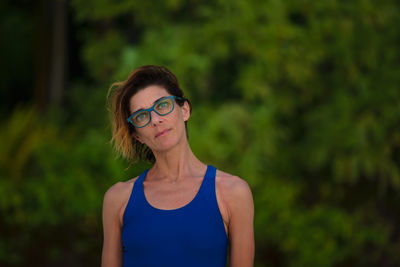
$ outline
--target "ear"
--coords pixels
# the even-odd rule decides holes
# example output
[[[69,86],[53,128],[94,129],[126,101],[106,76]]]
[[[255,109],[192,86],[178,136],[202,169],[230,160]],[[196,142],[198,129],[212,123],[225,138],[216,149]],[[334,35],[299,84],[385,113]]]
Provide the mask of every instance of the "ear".
[[[183,115],[184,121],[188,121],[190,117],[191,113],[190,115],[190,109],[189,105],[187,101],[185,101],[183,105],[184,106],[181,106],[182,113]]]

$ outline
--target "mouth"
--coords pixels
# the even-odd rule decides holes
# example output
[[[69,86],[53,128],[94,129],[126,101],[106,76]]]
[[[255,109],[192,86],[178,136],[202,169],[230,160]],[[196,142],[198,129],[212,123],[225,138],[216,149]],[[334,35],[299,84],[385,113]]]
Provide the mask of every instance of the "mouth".
[[[159,137],[166,135],[170,130],[171,129],[168,129],[164,130],[156,134],[155,138],[156,136],[156,138]]]

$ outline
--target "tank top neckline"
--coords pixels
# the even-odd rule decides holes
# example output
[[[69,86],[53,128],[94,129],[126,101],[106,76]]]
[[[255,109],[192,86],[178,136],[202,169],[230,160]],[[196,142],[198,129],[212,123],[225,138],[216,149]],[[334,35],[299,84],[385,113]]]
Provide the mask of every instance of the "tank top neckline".
[[[199,197],[205,186],[206,180],[211,174],[211,172],[212,166],[208,165],[207,164],[207,168],[202,180],[201,184],[194,197],[190,202],[181,207],[173,209],[162,209],[155,207],[149,203],[145,195],[144,190],[143,182],[149,170],[149,169],[145,170],[142,174],[140,178],[140,186],[141,196],[146,206],[156,211],[164,213],[173,212],[177,212],[185,209],[191,206]]]

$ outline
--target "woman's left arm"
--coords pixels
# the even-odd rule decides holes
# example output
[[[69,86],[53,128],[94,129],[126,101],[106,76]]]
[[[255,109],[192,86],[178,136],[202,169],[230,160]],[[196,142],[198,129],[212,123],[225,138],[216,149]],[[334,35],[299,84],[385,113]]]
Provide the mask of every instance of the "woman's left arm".
[[[254,233],[254,204],[251,190],[246,181],[238,177],[232,177],[228,190],[226,190],[225,198],[228,205],[229,215],[229,224],[228,228],[230,247],[230,267],[253,267],[255,250]]]

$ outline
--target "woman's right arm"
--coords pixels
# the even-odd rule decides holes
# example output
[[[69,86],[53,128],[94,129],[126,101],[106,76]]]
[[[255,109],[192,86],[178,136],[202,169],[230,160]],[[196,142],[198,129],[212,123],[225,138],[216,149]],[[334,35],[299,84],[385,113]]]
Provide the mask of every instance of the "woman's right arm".
[[[121,227],[120,212],[123,201],[121,191],[123,184],[119,182],[110,188],[104,195],[102,216],[103,224],[103,238],[102,261],[101,267],[122,267],[122,255],[121,232]]]

